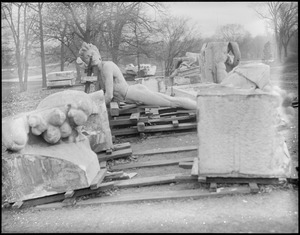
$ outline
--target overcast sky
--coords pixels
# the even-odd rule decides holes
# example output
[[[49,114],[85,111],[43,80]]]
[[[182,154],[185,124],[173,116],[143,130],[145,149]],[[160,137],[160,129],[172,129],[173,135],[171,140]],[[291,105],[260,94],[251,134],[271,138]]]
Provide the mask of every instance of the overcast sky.
[[[250,32],[252,36],[265,35],[265,24],[263,20],[258,17],[256,12],[249,6],[252,2],[169,2],[165,4],[168,4],[171,15],[185,16],[190,18],[197,23],[200,27],[201,32],[204,37],[213,35],[217,27],[222,25],[229,24],[239,24],[243,25],[246,30]]]

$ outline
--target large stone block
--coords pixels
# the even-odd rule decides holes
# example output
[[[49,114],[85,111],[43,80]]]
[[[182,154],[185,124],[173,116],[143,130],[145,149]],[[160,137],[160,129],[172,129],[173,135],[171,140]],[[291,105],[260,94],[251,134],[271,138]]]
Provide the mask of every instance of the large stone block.
[[[112,139],[104,97],[103,91],[99,91],[89,94],[87,94],[82,91],[68,90],[50,95],[41,101],[35,110],[2,119],[2,143],[8,150],[2,157],[2,163],[3,177],[2,181],[6,197],[11,201],[16,201],[45,196],[76,189],[88,187],[97,174],[100,168],[97,156],[91,147],[97,146],[97,150],[105,150],[113,148]],[[90,139],[82,133],[82,127],[87,131],[94,131],[99,138],[93,140],[93,144],[89,142]]]
[[[242,177],[290,177],[291,171],[291,160],[284,138],[278,130],[279,116],[276,108],[278,107],[278,98],[274,95],[257,90],[256,91],[239,89],[219,86],[219,89],[202,89],[198,92],[197,99],[197,107],[198,111],[197,120],[197,126],[199,142],[198,152],[199,164],[199,176]]]
[[[2,184],[3,190],[8,201],[11,202],[19,201],[46,196],[82,188],[89,187],[92,181],[96,176],[100,169],[97,155],[91,150],[88,139],[74,143],[64,143],[53,145],[46,142],[42,142],[37,136],[31,136],[28,143],[25,148],[18,152],[6,152],[2,157],[2,175],[3,173]]]

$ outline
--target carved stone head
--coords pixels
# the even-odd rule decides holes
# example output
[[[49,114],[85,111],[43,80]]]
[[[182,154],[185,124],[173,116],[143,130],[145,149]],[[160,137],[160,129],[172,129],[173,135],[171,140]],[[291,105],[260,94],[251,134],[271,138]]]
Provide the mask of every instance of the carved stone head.
[[[101,60],[101,56],[99,51],[96,46],[90,43],[83,42],[83,43],[79,51],[79,55],[80,59],[79,58],[75,61],[80,65],[83,65],[84,67],[88,65],[90,61],[91,58],[92,60],[92,64],[90,65],[97,65]]]

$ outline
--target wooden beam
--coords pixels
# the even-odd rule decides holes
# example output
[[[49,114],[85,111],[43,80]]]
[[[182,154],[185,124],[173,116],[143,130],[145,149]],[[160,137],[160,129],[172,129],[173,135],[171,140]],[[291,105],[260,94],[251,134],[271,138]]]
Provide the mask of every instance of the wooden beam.
[[[125,143],[114,144],[114,148],[115,150],[119,150],[129,148],[131,147],[131,144],[129,142],[125,142]]]
[[[62,201],[62,205],[63,207],[67,207],[72,206],[76,204],[76,198],[67,198]]]
[[[249,185],[251,193],[258,193],[259,192],[259,188],[257,184],[257,183],[252,182],[250,183],[249,184]]]
[[[191,172],[192,177],[193,176],[198,176],[198,157],[195,157],[194,160]]]
[[[213,182],[209,184],[211,185],[210,186],[209,191],[212,192],[216,192],[217,190],[217,183]]]
[[[176,182],[198,182],[198,177],[189,175],[179,175],[175,177]]]
[[[179,130],[192,129],[197,128],[197,123],[181,123],[177,126],[179,127],[175,127],[171,124],[160,125],[152,126],[146,126],[144,132],[153,132],[166,131]]]
[[[179,126],[179,124],[178,120],[174,119],[175,120],[172,120],[173,127],[175,127],[175,128]],[[176,115],[172,115],[172,118],[176,118]]]
[[[106,165],[107,165],[106,161],[102,161],[98,164],[100,164],[100,169],[106,169]]]
[[[70,190],[68,191],[64,194],[65,198],[71,198],[74,194],[75,193],[74,190]]]
[[[35,206],[50,203],[54,202],[63,201],[65,198],[64,193],[59,193],[57,194],[51,195],[43,197],[32,199],[27,200],[23,201],[23,206]],[[88,187],[89,188],[77,189],[79,190],[74,190],[75,194],[72,196],[75,197],[83,196],[87,195],[100,192],[101,191],[111,188],[114,186],[114,182],[109,182],[107,183],[102,183],[96,190],[92,190]]]
[[[137,134],[139,133],[136,127],[131,128],[117,129],[112,129],[111,131],[112,135],[116,136],[123,135]]]
[[[110,102],[110,114],[112,117],[115,116],[119,116],[119,107],[117,102]]]
[[[175,178],[176,174],[172,174],[168,175],[164,175],[151,177],[146,177],[142,178],[132,179],[124,181],[115,181],[115,187],[122,188],[136,187],[143,186],[156,185],[163,184],[172,183],[176,182]]]
[[[139,151],[132,153],[135,155],[149,155],[165,153],[180,152],[184,151],[188,151],[197,150],[198,148],[198,146],[196,145],[192,146],[184,146],[180,147],[164,148],[157,149],[151,150]]]
[[[93,190],[97,189],[102,182],[106,174],[107,170],[106,168],[104,169],[100,169],[100,170],[96,176],[91,183],[90,188]]]
[[[144,132],[145,130],[145,123],[142,122],[138,122],[137,124],[137,128],[139,132]]]
[[[179,162],[184,161],[192,161],[193,159],[193,157],[188,157],[190,158],[179,159],[161,160],[155,161],[151,161],[134,163],[117,165],[111,167],[111,170],[120,170],[134,168],[148,167],[159,166],[173,165],[177,165]]]
[[[193,161],[189,161],[191,162],[179,162],[179,167],[185,169],[192,169],[193,163]]]
[[[218,183],[222,183],[241,184],[246,184],[250,183],[265,184],[270,184],[275,185],[279,184],[279,182],[278,178],[246,178],[238,177],[240,178],[232,177],[205,177],[205,183],[209,183],[213,182]]]
[[[131,123],[137,123],[138,122],[140,117],[140,113],[136,112],[138,113],[132,113],[130,117],[131,118],[129,118]]]
[[[126,195],[108,196],[98,198],[94,198],[78,202],[77,205],[89,205],[102,204],[129,203],[133,203],[147,201],[175,200],[182,199],[194,199],[218,197],[228,195],[250,194],[249,187],[227,187],[217,192],[201,191],[196,189],[192,190],[187,190],[165,191],[155,191],[144,193]],[[60,205],[55,205],[58,206]]]
[[[124,157],[128,157],[128,156],[132,155],[132,150],[131,148],[128,148],[124,149],[113,151],[111,155],[107,155],[103,153],[101,153],[97,155],[98,157],[99,162],[104,161],[120,158]]]
[[[110,179],[115,177],[119,177],[123,175],[125,173],[123,171],[120,171],[116,172],[112,172],[108,173],[108,171],[105,176],[105,179]]]
[[[15,202],[12,206],[13,209],[19,209],[23,206],[24,202],[22,201],[19,201]]]

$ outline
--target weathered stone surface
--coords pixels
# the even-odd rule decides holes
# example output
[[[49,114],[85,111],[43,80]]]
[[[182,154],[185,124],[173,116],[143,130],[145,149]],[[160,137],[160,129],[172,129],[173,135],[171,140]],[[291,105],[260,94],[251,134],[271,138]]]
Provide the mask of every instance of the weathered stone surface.
[[[220,83],[227,75],[227,73],[231,71],[233,67],[238,66],[241,56],[236,42],[210,42],[204,44],[201,50],[200,55],[200,63],[201,79],[201,83]],[[230,49],[234,52],[234,56],[233,65],[226,62],[228,58],[228,50]]]
[[[105,104],[103,90],[88,94],[82,91],[70,90],[55,93],[47,97],[39,103],[37,109],[29,112],[20,114],[15,116],[2,119],[2,126],[4,127],[2,131],[2,142],[7,148],[14,151],[18,151],[25,147],[28,140],[27,133],[31,133],[34,135],[40,136],[49,143],[54,144],[58,143],[62,138],[67,140],[69,142],[74,142],[74,139],[81,137],[80,132],[81,127],[86,124],[90,117],[94,114],[93,126],[94,124],[93,130],[103,132],[105,135],[105,139],[107,142],[107,148],[112,148],[113,145],[108,120],[108,116]]]
[[[94,140],[93,144],[98,144],[105,150],[113,148],[112,138],[108,120],[108,116],[105,103],[103,91],[99,91],[89,94],[80,91],[68,90],[50,95],[40,102],[36,110],[10,117],[2,119],[2,143],[10,150],[2,156],[3,182],[5,193],[9,200],[15,201],[44,196],[76,189],[88,187],[100,169],[99,162],[96,154],[92,151],[89,139],[82,132],[82,128],[96,132],[101,138]]]
[[[88,140],[72,143],[64,143],[53,145],[45,142],[41,142],[37,136],[31,136],[29,142],[24,149],[16,153],[6,152],[2,157],[2,165],[3,179],[2,183],[6,198],[11,202],[20,201],[33,198],[41,197],[58,193],[67,192],[65,191],[88,187],[99,171],[100,168],[97,156],[90,148]]]
[[[278,97],[269,93],[225,87],[220,86],[220,89],[203,89],[199,92],[197,97],[198,115],[198,130],[199,146],[198,150],[199,166],[199,175],[204,176],[248,177],[290,177],[291,171],[291,160],[283,136],[278,132],[277,127],[279,122],[277,109],[278,105]]]

